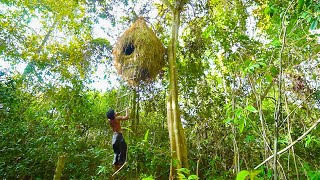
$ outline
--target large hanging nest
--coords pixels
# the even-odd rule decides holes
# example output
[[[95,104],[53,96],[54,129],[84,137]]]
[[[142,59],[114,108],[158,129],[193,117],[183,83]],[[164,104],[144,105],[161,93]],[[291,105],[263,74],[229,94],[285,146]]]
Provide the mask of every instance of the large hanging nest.
[[[135,23],[130,26],[130,28],[126,30],[118,40],[113,50],[114,62],[116,68],[119,74],[132,86],[137,86],[140,81],[150,81],[154,79],[163,67],[165,63],[164,59],[165,49],[163,45],[152,30],[148,26],[143,18],[139,18]]]

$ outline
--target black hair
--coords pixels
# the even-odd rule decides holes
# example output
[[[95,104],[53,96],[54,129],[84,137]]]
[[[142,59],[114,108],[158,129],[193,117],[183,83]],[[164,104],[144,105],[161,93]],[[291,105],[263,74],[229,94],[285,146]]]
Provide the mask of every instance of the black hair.
[[[115,118],[115,113],[113,109],[109,109],[107,113],[106,112],[106,116],[108,117],[108,119],[114,120]]]

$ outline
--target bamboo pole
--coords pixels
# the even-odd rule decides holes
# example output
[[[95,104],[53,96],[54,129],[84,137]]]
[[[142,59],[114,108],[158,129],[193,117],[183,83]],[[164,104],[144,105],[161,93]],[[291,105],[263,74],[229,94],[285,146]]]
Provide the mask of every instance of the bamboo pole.
[[[282,154],[292,147],[293,146],[298,142],[300,141],[306,136],[314,129],[315,129],[320,122],[320,119],[319,119],[302,135],[292,143],[280,151],[276,153],[278,154],[276,155],[280,155]],[[267,162],[271,159],[274,158],[275,154],[272,155],[266,159],[264,161],[254,168],[255,169],[257,169]]]

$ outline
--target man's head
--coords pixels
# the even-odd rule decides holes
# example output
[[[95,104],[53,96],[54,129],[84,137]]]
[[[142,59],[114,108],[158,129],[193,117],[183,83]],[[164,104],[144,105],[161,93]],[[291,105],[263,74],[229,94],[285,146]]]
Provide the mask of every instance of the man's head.
[[[113,109],[109,109],[107,113],[106,114],[107,118],[111,120],[114,120],[115,118],[115,113]]]

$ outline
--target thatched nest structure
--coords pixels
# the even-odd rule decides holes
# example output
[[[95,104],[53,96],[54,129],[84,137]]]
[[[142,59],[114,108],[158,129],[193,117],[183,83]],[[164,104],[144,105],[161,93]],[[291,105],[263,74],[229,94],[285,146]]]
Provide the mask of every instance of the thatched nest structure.
[[[136,22],[131,25],[119,38],[114,48],[112,53],[114,57],[114,63],[117,70],[120,75],[132,86],[137,86],[140,81],[150,81],[154,79],[163,67],[165,63],[164,59],[165,49],[163,45],[152,30],[147,25],[143,18],[139,18]]]

